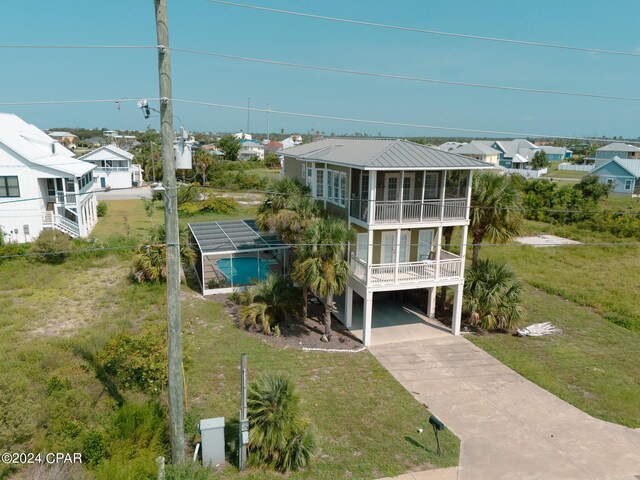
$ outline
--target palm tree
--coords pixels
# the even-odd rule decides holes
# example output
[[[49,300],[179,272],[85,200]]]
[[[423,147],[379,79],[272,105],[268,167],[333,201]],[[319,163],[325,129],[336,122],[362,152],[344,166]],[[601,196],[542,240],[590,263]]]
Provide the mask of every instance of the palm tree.
[[[134,256],[132,278],[139,283],[161,281],[165,281],[167,277],[166,248],[166,234],[164,225],[158,225],[150,229],[146,246],[139,247],[137,252]],[[192,265],[195,258],[195,254],[193,250],[189,245],[189,230],[184,226],[179,233],[181,266],[188,267]]]
[[[256,217],[256,223],[259,228],[265,231],[276,232],[276,215],[280,210],[287,209],[291,209],[296,197],[298,197],[308,192],[308,188],[302,185],[296,180],[285,177],[271,182],[268,188],[269,192],[265,195],[265,199],[258,207]]]
[[[297,251],[298,259],[294,266],[292,273],[293,279],[302,285],[307,286],[324,298],[325,307],[324,318],[324,335],[328,341],[331,337],[331,316],[334,294],[341,294],[346,286],[349,274],[349,264],[345,259],[346,245],[354,239],[354,234],[345,221],[332,217],[317,219],[306,230]]]
[[[479,261],[467,270],[465,281],[463,303],[463,309],[470,314],[471,323],[480,325],[482,329],[489,330],[500,329],[509,330],[515,327],[522,315],[521,299],[522,287],[515,274],[505,263],[499,263],[486,259]]]
[[[265,334],[271,334],[273,328],[281,321],[290,319],[300,309],[300,299],[299,292],[294,288],[289,279],[273,275],[269,275],[266,279],[256,283],[240,294],[240,300],[242,304],[240,311],[240,319],[246,327],[260,325]]]
[[[519,192],[509,176],[483,173],[476,177],[473,186],[471,200],[471,214],[470,225],[473,238],[473,251],[472,264],[476,265],[479,259],[479,253],[481,244],[485,238],[493,243],[506,243],[522,233],[523,216],[520,210],[521,206]]]
[[[251,424],[249,439],[249,458],[252,464],[260,466],[270,466],[281,472],[285,472],[307,466],[315,449],[315,442],[309,430],[309,422],[301,414],[299,400],[290,381],[281,375],[268,374],[260,377],[257,381],[250,385],[247,400],[247,411]]]

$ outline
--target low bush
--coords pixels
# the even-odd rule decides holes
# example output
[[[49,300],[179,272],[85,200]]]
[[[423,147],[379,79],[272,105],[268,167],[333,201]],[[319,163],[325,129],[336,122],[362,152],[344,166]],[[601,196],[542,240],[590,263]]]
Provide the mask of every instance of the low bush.
[[[118,384],[129,389],[137,389],[151,395],[157,395],[165,386],[167,381],[166,360],[167,343],[166,336],[166,330],[160,326],[148,327],[148,328],[137,334],[126,332],[118,334],[110,339],[105,346],[96,356],[97,360],[104,368],[105,372],[113,376]]]
[[[239,204],[235,199],[227,197],[212,197],[202,201],[185,203],[179,206],[179,212],[188,216],[200,213],[215,213],[226,214],[235,212],[239,208]]]
[[[302,416],[299,398],[295,392],[293,384],[282,375],[268,374],[262,376],[255,382],[250,385],[247,399],[248,415],[251,426],[249,437],[249,461],[252,465],[269,467],[281,472],[286,472],[306,467],[314,454],[315,448],[315,442],[309,427],[309,421]]]
[[[108,206],[106,202],[102,201],[99,201],[97,207],[97,216],[99,217],[103,217],[107,215]]]
[[[57,264],[63,263],[68,257],[72,248],[72,243],[69,236],[61,232],[53,230],[43,230],[32,245],[32,253],[36,253],[38,259],[46,263]]]

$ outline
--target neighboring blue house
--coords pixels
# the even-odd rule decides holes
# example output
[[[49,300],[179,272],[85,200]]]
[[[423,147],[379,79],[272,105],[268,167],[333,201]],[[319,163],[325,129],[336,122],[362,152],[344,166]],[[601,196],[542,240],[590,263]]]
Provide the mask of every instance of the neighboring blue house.
[[[548,161],[562,161],[571,158],[573,152],[563,147],[546,146],[542,146],[541,149],[546,155]]]
[[[616,157],[620,159],[640,159],[640,148],[636,146],[622,143],[612,143],[598,149],[595,156],[597,166],[598,164],[597,160],[606,159],[612,159]]]
[[[601,183],[613,185],[612,193],[634,194],[636,189],[640,189],[640,160],[632,159],[622,159],[618,157],[614,158],[593,169],[589,174],[598,176]]]

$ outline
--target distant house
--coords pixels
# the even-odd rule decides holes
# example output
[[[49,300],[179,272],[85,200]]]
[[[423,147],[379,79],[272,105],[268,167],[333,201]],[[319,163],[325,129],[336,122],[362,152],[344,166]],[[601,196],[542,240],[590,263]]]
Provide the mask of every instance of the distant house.
[[[99,188],[103,189],[108,187],[113,188],[131,188],[133,185],[133,170],[132,166],[134,155],[114,145],[106,145],[86,154],[78,159],[95,166],[94,175],[99,183]]]
[[[620,159],[633,159],[637,160],[640,159],[640,148],[636,146],[622,143],[612,143],[596,150],[595,160],[596,158],[596,166],[598,166],[598,160],[608,160],[613,159],[616,157]]]
[[[74,237],[87,237],[97,222],[97,202],[94,190],[93,170],[95,166],[76,159],[74,153],[33,125],[27,123],[16,115],[0,113],[0,232],[4,241],[20,243],[33,241],[45,229],[56,229]]]
[[[524,139],[515,139],[513,140],[485,141],[476,141],[499,151],[499,165],[508,169],[529,169],[531,160],[535,154],[541,148]]]
[[[252,140],[252,135],[241,131],[239,132],[232,134],[236,139],[243,140]]]
[[[50,137],[57,141],[66,147],[70,149],[75,149],[77,145],[78,141],[78,137],[70,132],[62,131],[53,131],[47,133]]]
[[[562,161],[571,158],[573,152],[565,147],[545,146],[541,146],[540,149],[544,152],[546,156],[548,161]]]
[[[612,159],[608,160],[593,169],[590,173],[599,177],[600,183],[612,185],[614,193],[635,194],[640,187],[640,161],[635,159],[622,159],[617,156]]]
[[[302,142],[302,137],[299,135],[292,135],[282,140],[280,143],[282,143],[282,149],[287,149],[301,144]]]
[[[82,142],[90,148],[98,148],[102,146],[107,145],[107,139],[104,137],[95,136],[87,139]]]
[[[279,150],[283,149],[283,143],[276,141],[271,141],[265,145],[265,151],[274,153],[278,151]]]
[[[264,160],[265,148],[259,141],[249,140],[240,140],[241,144],[238,156],[238,160],[248,160],[253,157],[256,157],[260,160]]]
[[[466,145],[466,143],[456,142],[446,142],[436,147],[436,148],[442,151],[449,152]]]
[[[206,151],[211,155],[218,157],[224,157],[224,152],[220,150],[214,145],[203,145],[201,148]]]
[[[496,165],[499,163],[500,151],[478,141],[473,141],[467,144],[464,144],[452,150],[451,153],[457,154]],[[456,142],[448,142],[452,144]]]

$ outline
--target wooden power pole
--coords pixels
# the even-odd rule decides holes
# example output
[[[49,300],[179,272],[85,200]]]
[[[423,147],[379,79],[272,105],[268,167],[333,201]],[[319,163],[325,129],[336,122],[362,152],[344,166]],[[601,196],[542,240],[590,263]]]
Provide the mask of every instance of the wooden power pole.
[[[172,462],[176,464],[183,463],[185,456],[184,421],[184,402],[181,329],[180,282],[180,255],[177,201],[177,190],[175,170],[172,94],[169,42],[166,0],[154,0],[157,32],[161,127],[164,195],[164,212],[166,239],[167,287],[168,362],[169,416]]]

